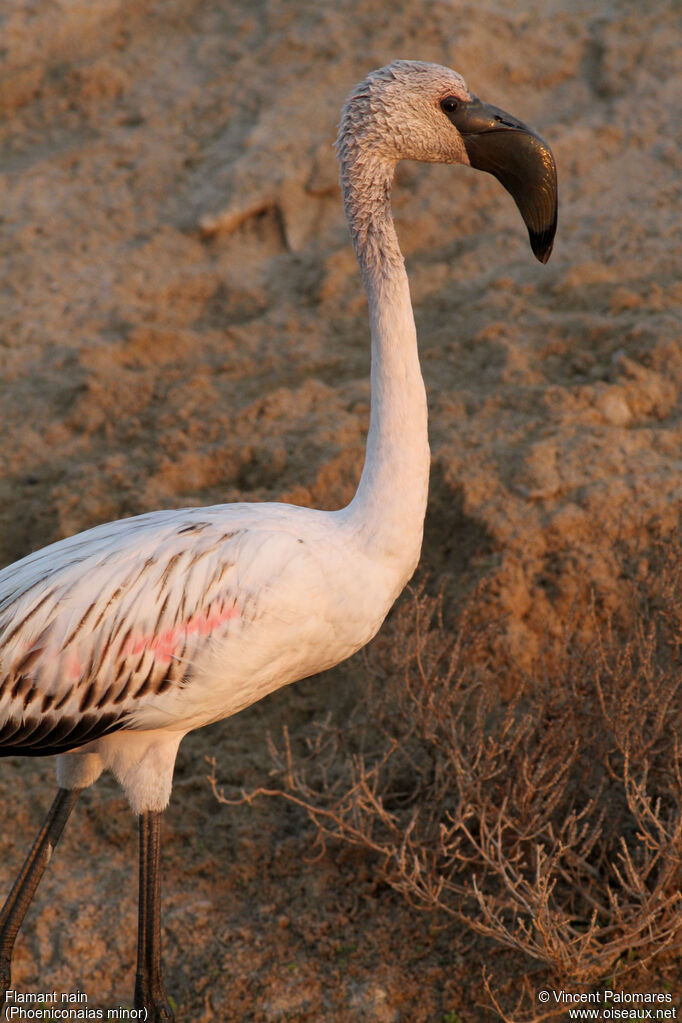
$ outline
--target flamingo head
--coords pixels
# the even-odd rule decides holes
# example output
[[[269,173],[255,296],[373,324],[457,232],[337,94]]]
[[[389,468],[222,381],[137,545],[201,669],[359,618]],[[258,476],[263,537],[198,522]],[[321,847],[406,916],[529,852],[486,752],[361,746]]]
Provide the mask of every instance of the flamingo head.
[[[452,69],[429,63],[399,60],[373,72],[353,90],[343,108],[337,146],[343,176],[345,166],[371,157],[392,165],[403,159],[468,165],[493,174],[513,197],[527,227],[532,251],[541,262],[546,263],[551,253],[557,222],[557,179],[555,162],[550,148],[539,135],[524,123],[499,108],[483,102],[469,90],[463,78]]]

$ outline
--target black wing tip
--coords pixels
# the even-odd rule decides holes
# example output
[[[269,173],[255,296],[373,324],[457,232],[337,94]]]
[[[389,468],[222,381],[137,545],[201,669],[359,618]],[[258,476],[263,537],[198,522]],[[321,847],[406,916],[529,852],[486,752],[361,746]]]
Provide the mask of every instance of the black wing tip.
[[[0,726],[0,757],[14,756],[33,757],[49,756],[68,752],[125,726],[122,713],[84,714],[77,717],[66,716],[61,719],[48,714],[38,718],[22,720],[9,719]]]

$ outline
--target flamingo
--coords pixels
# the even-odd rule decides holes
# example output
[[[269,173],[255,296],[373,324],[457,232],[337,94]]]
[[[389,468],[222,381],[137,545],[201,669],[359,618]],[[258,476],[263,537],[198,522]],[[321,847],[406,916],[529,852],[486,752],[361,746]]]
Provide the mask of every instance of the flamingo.
[[[163,988],[160,945],[160,821],[170,797],[175,759],[181,739],[189,731],[234,714],[278,688],[331,667],[354,653],[372,638],[417,565],[421,549],[430,464],[426,403],[407,277],[389,207],[394,166],[402,159],[467,165],[494,174],[514,199],[527,226],[532,251],[543,264],[550,256],[556,227],[557,195],[555,163],[548,145],[523,122],[475,97],[458,73],[434,64],[400,60],[369,74],[351,93],[343,108],[336,146],[345,211],[368,302],[371,333],[371,412],[364,467],[355,497],[345,509],[328,512],[276,503],[243,503],[153,512],[97,526],[33,553],[0,572],[0,755],[56,756],[58,793],[0,916],[0,980],[4,993],[10,987],[12,949],[23,917],[79,793],[108,768],[118,780],[139,822],[140,849],[138,951],[134,1006],[156,1023],[175,1019]]]

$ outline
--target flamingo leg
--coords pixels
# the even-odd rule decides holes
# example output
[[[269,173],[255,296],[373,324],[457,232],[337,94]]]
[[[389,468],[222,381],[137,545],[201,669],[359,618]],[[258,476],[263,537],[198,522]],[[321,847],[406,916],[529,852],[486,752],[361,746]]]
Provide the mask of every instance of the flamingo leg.
[[[16,937],[43,874],[81,790],[60,788],[0,914],[0,1013],[4,1008],[6,992],[11,987],[11,961]]]
[[[149,1023],[174,1023],[174,1015],[167,1001],[162,980],[160,930],[160,880],[159,873],[161,812],[148,811],[140,815],[139,822],[140,850],[138,952],[134,1005],[136,1009],[146,1009]]]

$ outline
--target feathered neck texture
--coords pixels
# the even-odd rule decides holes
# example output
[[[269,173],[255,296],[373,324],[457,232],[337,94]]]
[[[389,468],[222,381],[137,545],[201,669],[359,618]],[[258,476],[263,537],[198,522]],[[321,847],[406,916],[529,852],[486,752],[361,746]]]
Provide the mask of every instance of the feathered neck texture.
[[[418,360],[416,333],[407,277],[391,215],[390,196],[395,161],[372,142],[371,121],[358,138],[347,105],[337,147],[344,207],[368,300],[372,345],[370,425],[364,467],[357,493],[346,512],[365,550],[393,568],[397,593],[411,576],[420,556],[427,496],[430,455],[428,445],[426,398]]]

